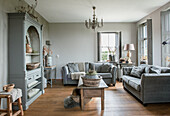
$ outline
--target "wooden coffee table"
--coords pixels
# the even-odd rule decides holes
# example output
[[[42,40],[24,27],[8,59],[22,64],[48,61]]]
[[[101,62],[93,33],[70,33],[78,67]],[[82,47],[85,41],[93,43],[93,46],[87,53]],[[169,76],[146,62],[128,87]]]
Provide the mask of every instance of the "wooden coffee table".
[[[81,109],[84,110],[84,100],[85,98],[96,97],[101,97],[101,110],[104,110],[104,88],[108,88],[108,87],[104,81],[103,80],[102,78],[98,87],[88,87],[83,85],[83,82],[81,76],[79,80],[78,87],[76,88],[80,89],[81,99],[80,97]]]

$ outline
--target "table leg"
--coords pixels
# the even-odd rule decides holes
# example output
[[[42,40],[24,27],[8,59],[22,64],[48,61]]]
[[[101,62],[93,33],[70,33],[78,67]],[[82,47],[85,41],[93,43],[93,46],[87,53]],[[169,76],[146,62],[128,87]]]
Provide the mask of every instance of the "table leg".
[[[101,89],[101,110],[104,110],[104,89]]]
[[[0,99],[0,109],[1,107],[1,97]]]
[[[49,75],[51,87],[52,89],[52,70],[49,70]]]
[[[84,110],[84,100],[83,89],[80,90],[81,98],[81,109]]]
[[[12,116],[12,103],[10,99],[10,97],[8,97],[7,100],[7,114],[8,116]]]
[[[55,82],[57,85],[57,69],[55,67]]]
[[[25,115],[24,114],[22,105],[22,101],[20,97],[18,100],[18,106],[21,112],[21,116]]]
[[[52,87],[52,78],[50,79],[51,81],[51,89]]]

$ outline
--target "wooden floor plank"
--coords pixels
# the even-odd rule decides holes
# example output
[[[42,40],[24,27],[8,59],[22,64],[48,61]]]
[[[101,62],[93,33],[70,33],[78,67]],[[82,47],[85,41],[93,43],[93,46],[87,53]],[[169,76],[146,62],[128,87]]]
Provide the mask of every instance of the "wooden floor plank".
[[[64,99],[72,93],[72,90],[77,86],[63,86],[61,81],[57,81],[57,83],[54,83],[52,88],[49,87],[45,89],[45,94],[39,97],[34,103],[30,105],[29,109],[26,111],[24,111],[24,115],[27,116],[132,116],[143,115],[141,116],[150,115],[152,116],[157,115],[170,115],[170,103],[158,104],[150,104],[146,107],[145,107],[136,99],[126,91],[122,88],[122,83],[117,82],[116,86],[114,87],[110,87],[107,89],[105,89],[105,109],[103,112],[101,109],[101,102],[100,98],[93,98],[89,103],[85,105],[84,110],[83,112],[80,108],[81,107],[77,107],[70,109],[65,109],[64,106],[64,102],[63,104]]]

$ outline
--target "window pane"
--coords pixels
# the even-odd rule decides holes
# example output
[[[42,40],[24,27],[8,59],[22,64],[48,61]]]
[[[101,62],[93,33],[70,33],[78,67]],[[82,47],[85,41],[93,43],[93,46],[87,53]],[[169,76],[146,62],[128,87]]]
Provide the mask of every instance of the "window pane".
[[[109,47],[111,47],[113,49],[115,45],[115,34],[109,34]]]
[[[144,40],[144,56],[146,60],[147,58],[147,40]]]
[[[146,24],[143,28],[143,37],[146,38],[147,38],[147,26]]]
[[[101,37],[101,46],[108,46],[108,34],[102,34]]]

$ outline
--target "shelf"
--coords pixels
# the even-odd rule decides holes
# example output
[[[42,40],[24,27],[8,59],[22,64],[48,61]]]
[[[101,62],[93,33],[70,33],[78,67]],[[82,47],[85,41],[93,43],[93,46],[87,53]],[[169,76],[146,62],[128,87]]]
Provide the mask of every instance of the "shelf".
[[[42,82],[39,82],[29,88],[26,90],[28,91],[32,89],[41,83]]]
[[[30,104],[34,101],[40,96],[42,91],[40,90],[39,92],[32,97],[28,99],[27,98],[27,103]]]
[[[26,56],[39,56],[41,54],[39,53],[26,53]]]

